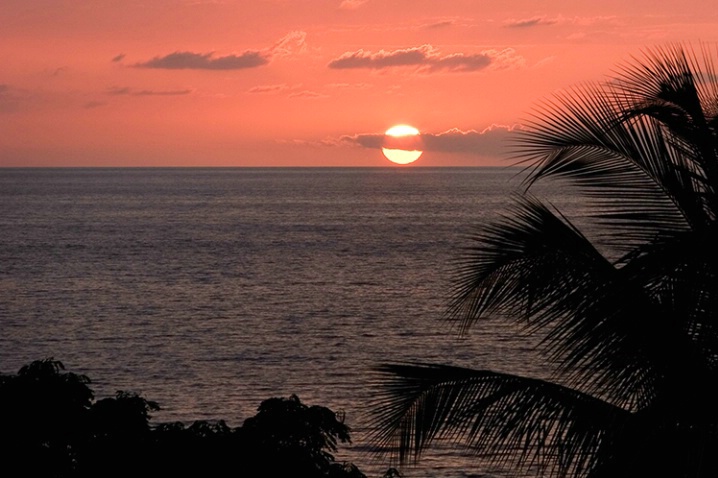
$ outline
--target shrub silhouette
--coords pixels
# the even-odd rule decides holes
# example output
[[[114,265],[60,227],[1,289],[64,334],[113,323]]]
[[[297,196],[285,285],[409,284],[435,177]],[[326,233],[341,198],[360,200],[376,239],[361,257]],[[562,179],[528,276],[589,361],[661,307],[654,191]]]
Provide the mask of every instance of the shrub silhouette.
[[[336,452],[338,443],[350,443],[350,429],[336,413],[325,407],[304,405],[296,395],[286,398],[271,398],[262,402],[256,416],[246,419],[242,427],[230,428],[225,422],[196,421],[189,426],[179,422],[150,425],[151,412],[159,410],[159,405],[135,393],[120,391],[113,397],[95,401],[88,377],[64,371],[62,363],[51,358],[34,362],[21,368],[17,375],[0,375],[0,437],[3,443],[2,460],[5,475],[11,470],[21,476],[66,477],[195,475],[200,476],[225,475],[229,472],[238,476],[296,476],[310,478],[364,478],[364,474],[353,464],[336,462],[332,453]]]
[[[49,358],[23,366],[15,376],[0,375],[0,418],[5,466],[16,465],[28,476],[67,476],[73,471],[76,449],[87,436],[88,414],[92,403],[93,393],[88,386],[90,381],[86,376],[65,372],[61,362]]]
[[[305,406],[295,394],[288,399],[274,398],[266,400],[260,405],[257,415],[247,419],[238,431],[243,448],[248,451],[250,459],[246,462],[250,469],[264,468],[271,476],[293,476],[311,477],[334,476],[364,476],[360,473],[356,474],[354,469],[345,469],[342,465],[335,462],[332,453],[337,451],[337,441],[344,443],[350,441],[349,429],[342,421],[338,420],[336,414],[327,408],[319,406]]]
[[[159,406],[154,402],[149,401],[134,393],[118,391],[115,397],[99,400],[92,405],[87,416],[87,436],[78,448],[76,470],[78,476],[95,476],[108,473],[114,476],[131,475],[137,476],[143,469],[147,469],[154,456],[152,452],[153,432],[149,423],[149,412],[159,410]]]

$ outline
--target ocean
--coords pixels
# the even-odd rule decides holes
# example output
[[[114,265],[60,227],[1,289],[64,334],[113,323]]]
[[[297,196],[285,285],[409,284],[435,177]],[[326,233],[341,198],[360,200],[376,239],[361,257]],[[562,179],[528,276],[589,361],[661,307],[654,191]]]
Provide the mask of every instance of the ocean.
[[[367,404],[376,391],[371,385],[371,369],[380,363],[414,361],[487,368],[515,373],[541,375],[541,362],[532,358],[533,342],[506,324],[489,320],[462,338],[443,319],[452,285],[453,265],[477,228],[504,213],[520,183],[517,170],[506,168],[270,168],[182,169],[0,169],[0,373],[13,373],[30,361],[51,357],[63,362],[67,370],[88,375],[97,399],[114,395],[117,390],[133,391],[159,403],[162,410],[153,414],[152,423],[223,419],[231,426],[240,426],[265,398],[297,394],[304,404],[325,406],[344,413],[352,430],[353,446],[340,448],[337,458],[352,461],[371,477],[390,466],[369,455],[365,437],[369,426]],[[450,448],[431,453],[415,467],[402,469],[406,477],[475,476],[488,472]]]

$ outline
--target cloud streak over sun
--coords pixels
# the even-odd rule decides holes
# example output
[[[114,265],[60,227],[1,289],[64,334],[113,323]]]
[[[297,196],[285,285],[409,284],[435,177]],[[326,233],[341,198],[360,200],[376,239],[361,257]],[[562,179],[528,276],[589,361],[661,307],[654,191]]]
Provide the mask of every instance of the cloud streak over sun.
[[[505,49],[500,51],[490,50],[468,54],[464,53],[442,54],[432,46],[427,44],[422,46],[387,51],[381,50],[374,52],[359,50],[352,52],[347,52],[329,62],[328,67],[334,69],[372,69],[376,70],[401,67],[413,67],[417,72],[427,73],[443,71],[454,72],[472,72],[482,70],[490,66],[501,68],[521,64],[524,60],[515,54],[513,49]]]
[[[423,150],[434,152],[474,154],[498,157],[506,155],[507,149],[513,135],[522,128],[518,126],[493,125],[481,131],[473,130],[463,131],[457,128],[453,128],[441,133],[421,133],[420,137],[423,144]],[[348,144],[371,149],[381,149],[384,142],[384,134],[359,134],[340,137],[340,144]]]

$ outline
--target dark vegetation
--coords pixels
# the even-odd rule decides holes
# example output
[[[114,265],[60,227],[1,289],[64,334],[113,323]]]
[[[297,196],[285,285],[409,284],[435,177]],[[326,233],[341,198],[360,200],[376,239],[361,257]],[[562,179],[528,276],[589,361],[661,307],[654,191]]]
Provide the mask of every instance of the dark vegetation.
[[[714,67],[716,51],[705,47],[699,56],[679,45],[647,52],[644,58],[623,66],[610,82],[574,89],[543,104],[519,139],[515,152],[530,168],[525,191],[507,216],[477,232],[457,265],[456,287],[449,315],[465,333],[489,318],[515,322],[543,339],[540,352],[554,375],[547,379],[493,372],[490,364],[481,364],[475,369],[429,364],[388,364],[379,368],[380,399],[375,403],[378,445],[397,451],[400,459],[416,458],[439,437],[454,441],[512,473],[562,477],[617,478],[657,477],[712,478],[718,476],[718,183],[718,75]],[[556,187],[572,187],[582,198],[590,235],[559,210],[531,195],[533,184],[548,180]]]
[[[197,421],[188,426],[178,422],[150,425],[151,412],[159,410],[159,405],[134,393],[117,392],[116,396],[95,401],[88,377],[65,371],[61,362],[49,358],[27,364],[15,375],[0,375],[0,428],[3,475],[12,470],[17,476],[50,477],[90,477],[101,476],[134,477],[183,476],[255,476],[321,478],[366,478],[354,464],[337,462],[334,457],[338,444],[350,442],[350,429],[332,410],[321,406],[306,406],[296,396],[269,399],[262,402],[256,415],[245,420],[242,426],[233,428],[222,422]],[[386,476],[397,476],[394,470],[388,470]]]

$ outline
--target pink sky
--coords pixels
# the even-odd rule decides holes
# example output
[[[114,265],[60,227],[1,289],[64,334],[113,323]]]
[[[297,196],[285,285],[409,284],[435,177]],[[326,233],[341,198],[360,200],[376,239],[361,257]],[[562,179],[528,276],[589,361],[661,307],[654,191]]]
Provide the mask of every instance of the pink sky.
[[[383,131],[399,122],[413,125],[422,132],[426,151],[414,166],[505,165],[506,137],[531,114],[538,102],[565,88],[606,78],[618,65],[640,55],[644,48],[680,42],[693,44],[718,41],[718,9],[706,0],[659,1],[459,0],[246,0],[1,0],[0,11],[0,166],[390,166],[378,147]]]

